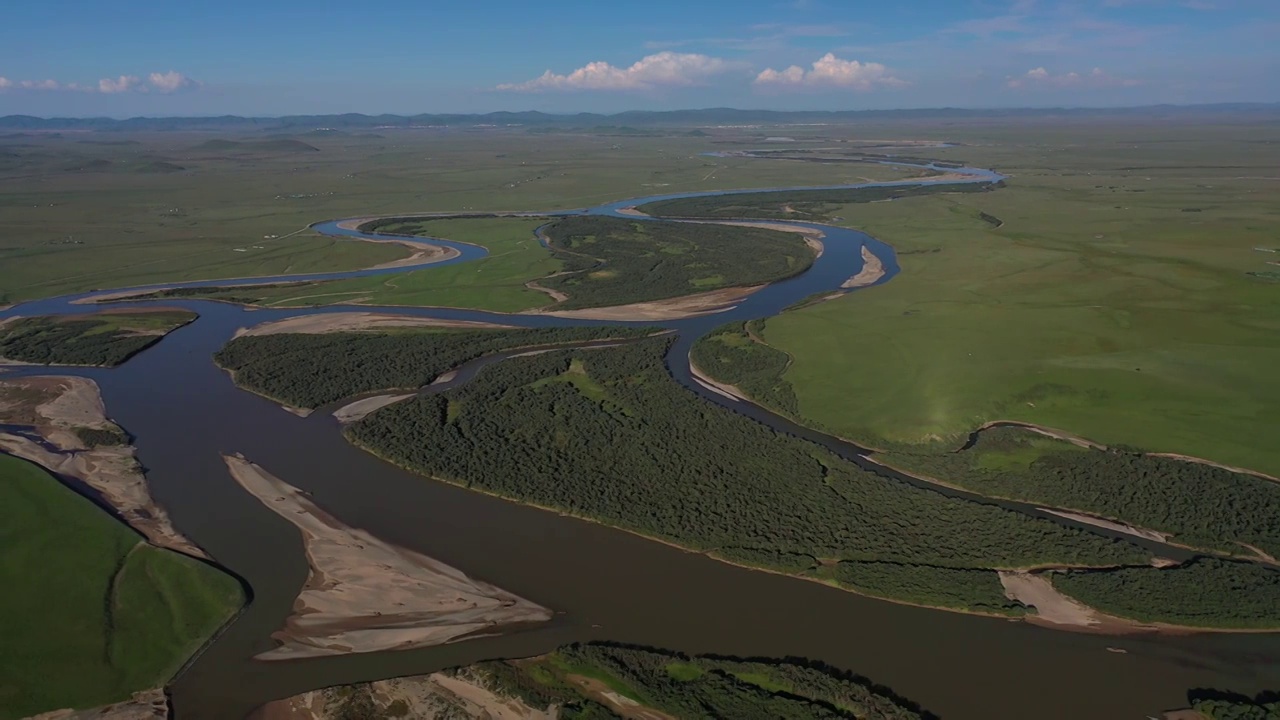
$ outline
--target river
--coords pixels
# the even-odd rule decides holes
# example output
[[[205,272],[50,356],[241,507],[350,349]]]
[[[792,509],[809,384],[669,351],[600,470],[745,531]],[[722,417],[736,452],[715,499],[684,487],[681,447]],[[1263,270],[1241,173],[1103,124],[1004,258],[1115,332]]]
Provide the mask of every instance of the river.
[[[342,307],[258,311],[210,301],[165,299],[163,304],[196,310],[201,317],[116,369],[22,368],[5,376],[63,373],[91,377],[100,384],[110,416],[132,433],[156,500],[168,509],[177,527],[253,588],[250,606],[172,683],[172,701],[178,720],[222,720],[244,716],[266,701],[323,686],[426,672],[485,659],[534,655],[572,641],[611,640],[699,653],[811,658],[863,675],[949,720],[1143,718],[1184,704],[1187,689],[1205,687],[1252,693],[1280,686],[1280,635],[1239,633],[1112,637],[1050,630],[1020,622],[923,609],[870,599],[812,582],[736,567],[616,530],[428,480],[391,466],[345,443],[336,421],[323,412],[301,419],[234,385],[211,357],[239,328],[295,315],[358,310],[536,326],[612,323],[450,309]],[[270,646],[308,572],[297,530],[245,492],[228,476],[221,454],[238,452],[312,495],[315,502],[342,520],[394,543],[419,551],[557,611],[554,619],[542,627],[435,648],[269,663],[251,659]],[[825,252],[806,273],[761,290],[727,313],[650,324],[679,332],[667,363],[677,381],[707,399],[862,462],[859,448],[793,424],[767,411],[708,392],[689,377],[687,350],[695,339],[721,323],[770,316],[815,293],[833,290],[860,268],[863,244],[883,260],[886,283],[899,271],[891,248],[857,231],[814,225],[825,233]],[[31,302],[0,313],[0,317],[89,311],[70,302],[87,294]],[[397,269],[236,280],[317,279],[405,272]],[[579,212],[615,214],[623,207],[679,195],[616,202]],[[486,253],[473,244],[441,242],[461,250],[451,262],[468,262]],[[386,240],[338,228],[333,220],[315,226],[321,232]],[[975,182],[1000,179],[994,172],[966,169]],[[226,280],[182,285],[233,285]]]

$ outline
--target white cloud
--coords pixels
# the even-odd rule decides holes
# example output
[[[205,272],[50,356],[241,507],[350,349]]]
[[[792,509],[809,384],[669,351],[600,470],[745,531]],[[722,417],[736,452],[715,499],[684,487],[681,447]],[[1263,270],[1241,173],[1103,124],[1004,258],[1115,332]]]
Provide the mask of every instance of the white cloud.
[[[166,73],[152,72],[148,77],[150,84],[161,93],[170,93],[189,88],[198,86],[197,82],[173,70]]]
[[[555,74],[548,69],[542,76],[526,82],[500,85],[496,89],[503,91],[588,90],[639,90],[660,87],[700,85],[714,76],[733,69],[734,64],[721,59],[699,54],[677,53],[666,51],[647,56],[626,68],[620,68],[603,61],[592,62],[566,75]]]
[[[115,78],[104,78],[91,85],[82,85],[76,82],[63,83],[52,79],[38,80],[12,80],[6,77],[0,77],[0,91],[11,89],[39,91],[71,91],[110,94],[133,92],[148,92],[152,90],[166,94],[189,88],[199,87],[200,83],[173,70],[166,73],[153,72],[149,74],[146,81],[138,76],[130,75],[122,75]]]
[[[1037,67],[1020,76],[1008,78],[1006,82],[1007,87],[1015,89],[1041,87],[1064,88],[1076,87],[1083,88],[1129,87],[1140,85],[1138,80],[1116,77],[1096,67],[1090,72],[1083,75],[1073,71],[1055,75],[1043,67]]]
[[[783,70],[767,69],[758,74],[755,83],[759,86],[795,87],[835,87],[864,90],[887,86],[895,87],[908,84],[891,75],[885,65],[872,62],[865,63],[854,60],[845,60],[829,53],[813,63],[809,71],[794,65]]]
[[[117,79],[105,78],[98,81],[98,91],[105,94],[110,94],[126,92],[137,89],[141,86],[141,79],[136,76],[131,76],[121,75]]]

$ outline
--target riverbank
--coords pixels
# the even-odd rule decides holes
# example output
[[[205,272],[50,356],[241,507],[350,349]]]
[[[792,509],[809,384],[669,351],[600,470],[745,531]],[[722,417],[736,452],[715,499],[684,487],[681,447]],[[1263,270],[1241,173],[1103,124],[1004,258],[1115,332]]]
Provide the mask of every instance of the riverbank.
[[[55,474],[81,482],[127,524],[156,546],[170,549],[195,558],[209,560],[205,552],[176,529],[165,510],[154,501],[133,447],[119,428],[106,417],[104,405],[97,384],[86,378],[66,376],[0,379],[0,425],[31,426],[39,439],[8,431],[0,432],[0,450],[35,463]],[[86,439],[103,438],[103,444],[90,446]]]
[[[443,319],[372,312],[336,312],[304,315],[268,322],[237,330],[233,338],[279,334],[317,334],[356,331],[374,331],[391,328],[505,329],[513,329],[514,326],[487,322]]]
[[[299,528],[311,573],[282,629],[272,635],[281,645],[256,656],[263,660],[284,660],[333,655],[428,647],[458,640],[482,631],[494,632],[513,625],[546,621],[552,616],[549,610],[491,585],[470,578],[460,571],[418,553],[384,542],[363,530],[348,527],[313,503],[302,492],[240,456],[223,455],[229,472],[238,484],[274,512]]]

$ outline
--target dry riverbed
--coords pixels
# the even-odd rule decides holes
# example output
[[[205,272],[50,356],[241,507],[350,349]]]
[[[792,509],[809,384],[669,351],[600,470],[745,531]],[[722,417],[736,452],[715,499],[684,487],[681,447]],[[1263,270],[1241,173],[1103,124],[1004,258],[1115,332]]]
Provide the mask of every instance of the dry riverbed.
[[[78,480],[98,494],[128,524],[152,544],[199,558],[208,558],[204,552],[175,528],[164,509],[153,500],[132,445],[106,445],[90,448],[77,432],[78,428],[124,434],[106,416],[98,386],[90,379],[67,376],[44,376],[0,380],[0,425],[29,426],[40,440],[13,432],[0,432],[0,450],[40,465],[54,474]]]
[[[415,552],[386,543],[363,530],[346,526],[313,503],[305,494],[242,457],[223,456],[232,476],[243,488],[301,531],[310,574],[283,629],[272,635],[281,645],[256,656],[264,660],[287,660],[320,656],[428,647],[459,640],[477,632],[493,632],[509,625],[546,621],[552,616],[549,610],[489,584],[468,577],[461,571]]]
[[[709,292],[661,300],[606,307],[575,310],[527,311],[523,314],[540,314],[568,318],[600,320],[655,321],[680,319],[730,310],[747,297],[766,285],[726,288]]]

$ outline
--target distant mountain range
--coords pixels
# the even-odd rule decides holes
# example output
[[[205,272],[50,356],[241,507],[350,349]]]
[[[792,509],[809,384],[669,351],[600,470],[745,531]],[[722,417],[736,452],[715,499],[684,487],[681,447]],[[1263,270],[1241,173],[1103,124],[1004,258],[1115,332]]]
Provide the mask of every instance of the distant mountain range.
[[[1165,105],[1124,108],[919,109],[911,110],[805,111],[744,110],[723,108],[665,111],[631,111],[613,114],[582,113],[561,115],[534,111],[475,114],[364,115],[358,113],[272,117],[243,117],[239,116],[146,118],[43,118],[18,114],[0,117],[0,129],[15,131],[85,130],[98,131],[191,131],[202,130],[283,131],[431,127],[579,127],[624,126],[628,127],[746,125],[830,124],[882,120],[951,120],[990,118],[1115,118],[1120,117],[1176,119],[1210,115],[1250,115],[1273,118],[1280,115],[1280,104],[1235,103],[1229,104],[1177,106]]]

